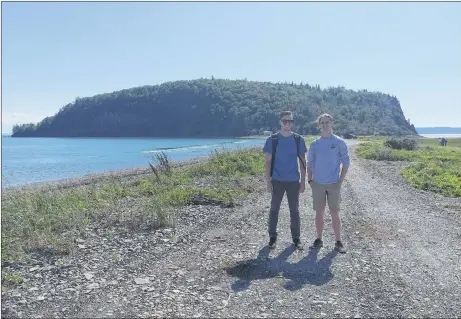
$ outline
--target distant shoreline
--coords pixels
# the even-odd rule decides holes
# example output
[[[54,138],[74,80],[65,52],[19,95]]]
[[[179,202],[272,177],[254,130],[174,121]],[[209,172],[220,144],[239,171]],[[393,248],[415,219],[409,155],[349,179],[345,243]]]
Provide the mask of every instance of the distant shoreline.
[[[457,134],[458,133],[451,133],[447,134],[441,133],[432,133],[434,134],[424,133],[425,134],[420,133],[419,135],[424,138],[438,138],[443,137],[447,139],[452,139],[461,138],[461,133]]]

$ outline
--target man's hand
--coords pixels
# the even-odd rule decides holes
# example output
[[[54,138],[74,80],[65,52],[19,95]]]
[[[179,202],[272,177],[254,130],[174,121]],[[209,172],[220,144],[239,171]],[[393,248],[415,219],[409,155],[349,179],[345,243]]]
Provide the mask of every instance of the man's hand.
[[[271,193],[273,192],[273,187],[271,181],[267,181],[267,190],[270,194]]]
[[[305,189],[305,183],[303,182],[301,182],[299,186],[299,193],[304,193]]]

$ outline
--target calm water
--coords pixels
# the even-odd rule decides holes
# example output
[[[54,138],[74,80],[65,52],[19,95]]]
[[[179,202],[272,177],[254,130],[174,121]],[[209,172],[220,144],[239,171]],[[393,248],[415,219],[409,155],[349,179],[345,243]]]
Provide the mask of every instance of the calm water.
[[[262,145],[265,140],[257,139],[189,139],[143,138],[12,138],[2,135],[2,187],[82,176],[86,174],[144,166],[148,167],[148,163],[156,152],[165,151],[172,160],[178,160],[204,156],[208,155],[216,149],[231,148],[238,148]]]

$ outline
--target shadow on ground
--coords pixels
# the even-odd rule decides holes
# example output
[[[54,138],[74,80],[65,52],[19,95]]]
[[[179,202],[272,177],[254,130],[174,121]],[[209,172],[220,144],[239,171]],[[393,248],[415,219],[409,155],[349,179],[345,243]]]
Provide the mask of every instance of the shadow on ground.
[[[312,248],[307,255],[297,263],[289,263],[285,260],[297,249],[292,245],[283,250],[276,258],[269,259],[269,249],[267,246],[261,249],[256,259],[243,261],[232,267],[226,269],[227,274],[240,279],[232,284],[233,292],[249,289],[252,281],[273,278],[287,279],[284,285],[285,288],[292,291],[300,289],[307,284],[320,286],[330,281],[333,277],[330,267],[337,254],[336,250],[329,252],[326,256],[317,261],[318,250]]]

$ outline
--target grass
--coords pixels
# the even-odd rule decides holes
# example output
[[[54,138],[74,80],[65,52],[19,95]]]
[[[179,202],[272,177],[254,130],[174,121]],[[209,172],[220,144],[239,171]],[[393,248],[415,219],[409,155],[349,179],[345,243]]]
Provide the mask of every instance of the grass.
[[[11,288],[20,285],[24,281],[20,274],[15,273],[11,274],[6,272],[7,273],[2,273],[2,291],[5,287],[6,289]]]
[[[439,146],[437,138],[425,138],[420,140],[421,145],[430,146],[436,147],[434,146]],[[447,143],[447,147],[456,147],[461,148],[461,138],[449,138]]]
[[[176,208],[186,205],[219,205],[225,207],[233,207],[239,198],[251,191],[251,187],[245,185],[245,181],[256,175],[264,173],[264,158],[260,149],[214,152],[206,162],[184,168],[173,169],[164,153],[158,154],[155,165],[151,164],[152,174],[129,183],[116,179],[97,186],[68,189],[52,192],[25,192],[16,194],[2,201],[2,262],[21,259],[31,251],[48,252],[55,254],[66,253],[74,249],[76,238],[83,236],[92,224],[104,225],[106,234],[111,233],[110,227],[115,226],[129,230],[144,228],[155,228],[172,225],[174,220],[171,214]]]
[[[408,161],[412,163],[401,171],[402,176],[415,188],[430,191],[444,195],[461,198],[461,150],[456,145],[461,144],[461,139],[450,139],[448,144],[453,146],[442,147],[437,144],[437,139],[416,139],[419,147],[415,150],[395,149],[386,146],[384,140],[376,140],[360,144],[357,153],[361,157],[374,160],[399,161]]]

